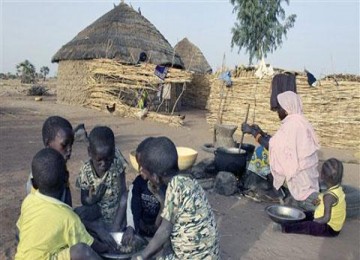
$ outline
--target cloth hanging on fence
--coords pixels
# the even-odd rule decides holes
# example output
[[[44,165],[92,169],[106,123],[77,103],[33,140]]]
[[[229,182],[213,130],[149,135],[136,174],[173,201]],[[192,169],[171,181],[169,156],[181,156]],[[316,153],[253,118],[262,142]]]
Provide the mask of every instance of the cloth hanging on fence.
[[[154,74],[160,78],[160,79],[164,80],[166,76],[168,71],[168,67],[157,65],[155,69],[155,70]]]
[[[317,80],[312,73],[311,73],[305,69],[306,70],[304,70],[307,76],[307,81],[309,85],[310,86],[315,87],[317,84]]]
[[[265,76],[272,76],[274,73],[274,71],[271,65],[266,65],[264,58],[263,56],[261,60],[259,63],[256,67],[257,67],[257,69],[255,73],[255,76],[261,79],[262,78]]]
[[[169,83],[167,83],[163,85],[162,96],[163,99],[167,100],[171,99],[171,84]]]
[[[231,74],[230,71],[226,71],[226,72],[221,73],[219,77],[219,79],[223,80],[224,81],[226,86],[228,87],[232,86]]]

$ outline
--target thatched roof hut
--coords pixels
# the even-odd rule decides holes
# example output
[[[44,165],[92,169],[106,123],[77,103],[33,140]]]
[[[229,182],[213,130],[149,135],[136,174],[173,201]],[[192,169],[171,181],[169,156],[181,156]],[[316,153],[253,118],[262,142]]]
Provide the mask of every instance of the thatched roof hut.
[[[155,108],[148,113],[147,118],[173,125],[181,125],[182,121],[178,116],[174,116],[174,111],[180,109],[182,96],[187,84],[192,81],[192,73],[183,70],[184,66],[180,58],[162,34],[143,16],[124,3],[120,4],[97,20],[82,31],[72,40],[61,48],[52,58],[52,62],[58,62],[57,101],[63,103],[80,105],[101,110],[107,110],[115,115],[127,117],[137,117],[141,111],[140,105],[142,97],[146,91],[149,97],[156,97],[159,92],[165,96]],[[144,51],[147,57],[139,63],[139,59]],[[158,114],[162,111],[168,112],[168,114]],[[166,87],[166,97],[162,91]],[[168,67],[158,67],[160,65]]]
[[[205,57],[199,48],[192,43],[186,38],[184,38],[184,39],[177,43],[174,48],[177,54],[179,54],[183,62],[186,69],[194,72],[203,74],[212,73],[212,69],[209,64]]]
[[[174,50],[162,34],[143,16],[125,3],[121,3],[80,32],[76,37],[62,47],[52,58],[52,62],[59,62],[65,60],[79,60],[98,59],[102,58],[109,59],[115,59],[123,63],[132,64],[137,62],[141,52],[145,52],[149,58],[149,62],[153,64],[172,66],[176,68],[183,68],[183,64],[179,56],[174,53]]]

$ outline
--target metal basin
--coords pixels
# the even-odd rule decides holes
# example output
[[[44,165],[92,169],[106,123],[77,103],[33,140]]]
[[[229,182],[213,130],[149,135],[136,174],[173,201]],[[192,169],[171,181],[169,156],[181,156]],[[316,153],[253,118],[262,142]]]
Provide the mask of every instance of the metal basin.
[[[134,239],[138,241],[135,242],[142,244],[140,245],[144,245],[138,251],[134,251],[130,253],[106,253],[102,254],[102,257],[105,259],[131,259],[131,257],[135,254],[140,253],[145,247],[148,243],[145,239],[137,235],[135,235]],[[120,246],[122,245],[121,241],[122,241],[123,232],[111,232],[110,234],[112,235],[118,246]]]
[[[305,213],[299,209],[287,206],[279,205],[272,205],[265,208],[266,212],[273,221],[280,224],[291,223],[295,223],[305,219]]]

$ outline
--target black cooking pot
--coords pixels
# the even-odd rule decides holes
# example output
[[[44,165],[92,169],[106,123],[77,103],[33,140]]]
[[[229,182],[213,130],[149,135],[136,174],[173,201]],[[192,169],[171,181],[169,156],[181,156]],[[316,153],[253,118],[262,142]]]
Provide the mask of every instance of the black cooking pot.
[[[244,149],[247,153],[247,161],[250,161],[254,152],[255,148],[255,146],[251,144],[245,143],[244,142],[241,146],[241,149]],[[239,147],[239,143],[237,143],[237,147]]]
[[[242,149],[240,154],[238,148],[230,148],[220,147],[215,150],[214,155],[215,153],[215,166],[217,171],[225,171],[234,173],[239,179],[243,173],[244,173],[246,169],[247,155],[247,151]]]

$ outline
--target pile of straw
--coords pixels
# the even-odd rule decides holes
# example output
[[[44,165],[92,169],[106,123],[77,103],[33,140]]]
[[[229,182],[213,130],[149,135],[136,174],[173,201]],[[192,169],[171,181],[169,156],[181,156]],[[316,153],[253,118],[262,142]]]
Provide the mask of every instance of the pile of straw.
[[[339,76],[336,81],[332,78],[326,78],[320,81],[319,87],[310,87],[304,74],[298,73],[297,80],[297,90],[302,99],[304,110],[304,114],[314,127],[322,146],[352,149],[360,149],[360,115],[359,111],[360,91],[360,80],[354,81],[342,80]],[[240,126],[246,115],[247,103],[251,105],[250,108],[248,123],[255,123],[259,125],[270,134],[274,134],[279,127],[280,123],[276,112],[271,112],[269,103],[270,97],[270,92],[271,78],[267,78],[259,79],[245,72],[246,76],[239,75],[233,79],[233,84],[231,88],[226,88],[221,80],[214,77],[210,79],[211,89],[207,107],[209,111],[207,115],[207,120],[213,129],[214,124],[220,120],[223,124],[236,125]],[[236,134],[241,134],[239,126]],[[221,114],[218,113],[222,110]]]
[[[191,82],[192,78],[192,73],[173,68],[170,68],[164,81],[154,75],[155,65],[151,64],[127,65],[108,59],[97,59],[99,60],[75,61],[61,61],[59,65],[58,80],[58,101],[70,104],[79,104],[88,107],[106,111],[106,106],[112,107],[116,103],[116,108],[113,114],[125,117],[139,117],[141,110],[133,106],[134,102],[136,103],[136,94],[144,90],[154,93],[157,92],[159,83],[184,84]],[[181,126],[183,123],[179,116],[161,114],[154,112],[149,112],[146,117],[155,121],[169,124],[175,126]]]

